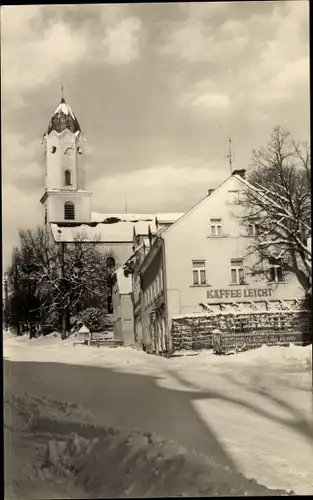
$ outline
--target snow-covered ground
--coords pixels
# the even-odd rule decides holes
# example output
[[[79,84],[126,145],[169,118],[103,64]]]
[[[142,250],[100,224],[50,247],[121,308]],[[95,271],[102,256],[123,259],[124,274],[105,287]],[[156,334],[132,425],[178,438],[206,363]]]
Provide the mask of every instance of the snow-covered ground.
[[[312,347],[263,347],[257,350],[230,356],[218,357],[209,352],[193,353],[180,353],[172,359],[161,358],[130,348],[99,348],[74,345],[71,339],[62,342],[59,337],[52,334],[43,338],[30,340],[26,337],[15,337],[4,331],[4,357],[10,361],[53,362],[109,368],[117,372],[155,376],[155,384],[174,391],[187,390],[197,393],[192,401],[195,411],[209,429],[213,430],[221,444],[244,474],[271,488],[281,488],[303,494],[313,493],[313,424],[312,401]]]

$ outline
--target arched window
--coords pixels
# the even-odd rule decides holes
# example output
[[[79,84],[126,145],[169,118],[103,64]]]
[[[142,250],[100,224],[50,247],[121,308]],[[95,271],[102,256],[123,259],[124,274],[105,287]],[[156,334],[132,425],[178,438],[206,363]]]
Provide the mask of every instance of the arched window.
[[[65,170],[65,174],[64,172],[65,178],[65,185],[67,186],[71,186],[72,184],[71,175],[71,171],[69,170]]]
[[[73,202],[66,202],[64,205],[64,219],[67,220],[74,220],[75,218],[75,207]]]

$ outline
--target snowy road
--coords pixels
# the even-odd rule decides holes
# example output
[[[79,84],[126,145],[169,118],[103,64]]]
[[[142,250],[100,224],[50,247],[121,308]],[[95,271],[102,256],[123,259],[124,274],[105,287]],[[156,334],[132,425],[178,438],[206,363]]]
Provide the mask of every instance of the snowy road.
[[[72,347],[71,343],[61,342],[52,338],[32,341],[22,338],[6,339],[4,345],[6,390],[13,393],[23,393],[81,404],[91,409],[96,423],[148,430],[165,437],[174,439],[190,448],[217,456],[226,464],[237,468],[247,476],[255,478],[268,487],[292,489],[297,493],[313,493],[313,440],[311,375],[309,367],[310,357],[310,348],[271,348],[226,358],[221,358],[205,353],[195,356],[185,356],[170,360],[155,357],[130,349],[105,349]]]

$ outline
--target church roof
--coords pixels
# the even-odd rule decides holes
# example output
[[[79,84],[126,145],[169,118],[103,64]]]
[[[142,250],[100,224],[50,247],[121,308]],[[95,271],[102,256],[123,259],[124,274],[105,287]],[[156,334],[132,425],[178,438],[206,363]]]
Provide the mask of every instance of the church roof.
[[[139,214],[125,213],[123,214],[114,214],[114,216],[122,220],[135,222],[138,221],[150,221],[155,222],[155,219],[157,219],[159,224],[168,223],[173,223],[181,217],[184,213],[167,213]],[[92,221],[102,221],[112,216],[112,214],[102,214],[93,212],[91,216]]]
[[[133,243],[133,224],[129,222],[118,222],[120,223],[110,224],[99,223],[95,225],[92,225],[88,223],[51,223],[51,228],[55,241],[60,241],[73,242],[78,234],[82,234],[86,237],[86,241],[96,241],[100,243]]]
[[[53,130],[58,133],[62,132],[66,129],[70,130],[74,134],[81,131],[79,123],[75,115],[72,111],[70,107],[66,102],[63,96],[60,103],[54,112],[52,117],[48,126],[48,134],[50,134]]]
[[[149,227],[152,234],[156,234],[157,229],[155,223],[155,218],[158,217],[168,222],[170,220],[173,222],[179,218],[183,214],[97,214],[93,213],[92,221],[88,222],[76,222],[72,221],[60,222],[54,222],[50,223],[51,228],[55,241],[64,241],[68,242],[75,241],[75,237],[79,234],[84,234],[88,241],[97,241],[103,243],[133,243],[133,233],[135,229],[135,234],[148,237],[149,231]],[[149,241],[147,237],[147,245]]]

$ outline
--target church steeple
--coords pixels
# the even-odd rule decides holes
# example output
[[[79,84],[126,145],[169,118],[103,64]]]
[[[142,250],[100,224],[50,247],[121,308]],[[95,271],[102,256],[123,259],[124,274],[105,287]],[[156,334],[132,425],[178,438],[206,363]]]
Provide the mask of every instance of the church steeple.
[[[77,135],[82,132],[79,123],[69,104],[67,104],[63,96],[63,86],[62,88],[62,97],[60,103],[55,110],[51,119],[49,123],[47,132],[48,136],[53,130],[60,134],[66,129]]]
[[[60,102],[53,114],[48,126],[47,132],[44,136],[45,150],[45,162],[46,166],[45,179],[45,192],[40,201],[44,205],[46,222],[61,222],[69,220],[82,221],[90,221],[91,215],[91,192],[86,190],[86,184],[84,160],[84,140],[79,123],[71,108],[64,99],[62,87],[62,97]]]

